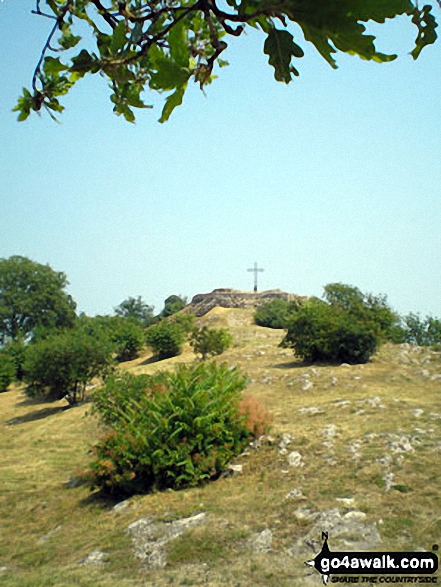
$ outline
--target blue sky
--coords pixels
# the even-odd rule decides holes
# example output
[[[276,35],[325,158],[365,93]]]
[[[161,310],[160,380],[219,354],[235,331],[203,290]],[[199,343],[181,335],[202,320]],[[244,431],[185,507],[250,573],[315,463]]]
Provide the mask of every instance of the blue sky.
[[[2,215],[0,239],[0,257],[21,254],[65,272],[80,310],[89,314],[108,313],[126,297],[140,295],[159,310],[168,294],[192,295],[221,287],[252,289],[252,275],[246,271],[256,261],[266,270],[259,277],[260,289],[278,288],[303,295],[321,295],[323,285],[336,281],[356,285],[364,291],[387,294],[392,307],[403,313],[414,311],[441,316],[441,195],[441,123],[438,109],[441,102],[441,42],[427,48],[416,62],[408,55],[415,32],[401,20],[383,31],[379,45],[382,50],[397,49],[401,58],[391,64],[371,64],[349,56],[338,57],[339,69],[335,72],[305,42],[306,56],[297,63],[301,75],[288,86],[276,82],[263,50],[264,36],[252,30],[245,38],[233,39],[225,56],[231,65],[219,71],[219,77],[203,94],[194,85],[168,123],[159,125],[162,98],[150,95],[154,109],[139,112],[135,126],[113,115],[106,82],[100,77],[83,80],[62,103],[67,107],[59,125],[43,114],[18,123],[12,109],[23,86],[29,85],[50,21],[31,15],[32,0],[5,0],[0,5],[0,122],[3,156],[0,162]]]

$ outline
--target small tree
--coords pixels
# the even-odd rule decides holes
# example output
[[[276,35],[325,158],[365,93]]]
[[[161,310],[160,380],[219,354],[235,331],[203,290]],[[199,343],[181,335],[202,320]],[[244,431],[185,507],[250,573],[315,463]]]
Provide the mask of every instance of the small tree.
[[[201,328],[197,328],[194,330],[190,339],[190,343],[196,354],[201,354],[203,361],[209,356],[221,355],[221,354],[230,347],[233,341],[232,337],[228,330],[224,328],[209,328],[205,326]]]
[[[129,318],[125,318],[118,316],[101,316],[89,317],[82,315],[79,319],[78,324],[81,331],[90,336],[106,339],[111,346],[115,354],[118,361],[124,361],[131,360],[137,357],[139,352],[144,345],[145,332],[142,326],[137,322]]]
[[[104,377],[108,374],[112,366],[112,347],[105,338],[93,337],[77,330],[68,333],[51,336],[32,345],[28,349],[24,367],[25,373],[25,380],[28,384],[27,392],[31,395],[46,395],[48,399],[57,400],[65,398],[71,406],[84,399],[86,385],[94,378],[99,376]]]
[[[127,318],[136,322],[145,327],[149,326],[152,322],[153,318],[153,313],[154,307],[149,305],[139,296],[136,298],[130,297],[119,304],[115,309],[115,314],[120,317]]]
[[[429,316],[423,318],[418,314],[410,313],[403,318],[404,326],[403,324],[405,342],[422,346],[428,346],[439,345],[441,342],[441,322],[439,319]]]
[[[11,357],[4,352],[0,352],[0,393],[7,391],[10,384],[14,381],[16,369],[13,361]]]
[[[37,327],[50,328],[64,328],[73,326],[76,318],[75,311],[76,305],[71,296],[64,292],[68,282],[64,273],[55,271],[47,265],[42,265],[22,256],[13,256],[8,259],[0,259],[0,342],[11,340],[31,338]]]
[[[164,302],[164,307],[160,315],[160,319],[166,318],[178,312],[184,308],[187,302],[186,298],[176,295],[170,295]]]
[[[184,332],[180,326],[170,321],[163,320],[148,329],[146,333],[146,342],[152,349],[155,355],[160,359],[169,358],[181,354],[183,345],[185,338]]]
[[[287,327],[287,322],[291,314],[293,314],[300,306],[300,301],[293,301],[289,302],[286,300],[277,298],[263,304],[256,309],[254,316],[255,323],[260,326],[277,329],[282,329]]]
[[[282,346],[293,348],[297,355],[308,361],[322,361],[356,363],[365,363],[375,351],[380,340],[377,331],[371,324],[359,320],[347,310],[340,307],[332,306],[320,300],[307,301],[290,320],[286,337],[282,342]]]

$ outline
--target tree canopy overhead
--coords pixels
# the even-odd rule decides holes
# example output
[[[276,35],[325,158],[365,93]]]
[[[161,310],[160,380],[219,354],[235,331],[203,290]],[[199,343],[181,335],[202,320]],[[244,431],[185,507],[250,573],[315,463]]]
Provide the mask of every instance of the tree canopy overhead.
[[[230,36],[240,37],[248,26],[261,30],[265,36],[264,49],[277,81],[288,83],[300,73],[294,63],[305,54],[289,28],[291,23],[299,24],[305,41],[311,42],[322,56],[333,68],[337,67],[335,56],[339,52],[357,55],[363,59],[384,62],[395,60],[396,55],[380,53],[375,46],[375,36],[366,33],[365,23],[369,21],[380,23],[405,14],[415,26],[416,38],[412,56],[416,59],[423,48],[436,40],[436,22],[429,5],[419,8],[417,0],[131,0],[36,0],[33,13],[52,21],[32,78],[31,89],[25,89],[15,108],[19,113],[18,120],[25,120],[32,111],[62,112],[64,108],[59,100],[84,75],[99,73],[108,79],[115,113],[133,122],[135,118],[133,108],[147,108],[143,91],[168,92],[159,122],[166,121],[176,106],[181,104],[189,81],[197,82],[202,89],[213,80],[213,67],[228,65],[223,59]],[[92,42],[78,35],[75,26],[81,20],[92,35]]]
[[[71,296],[64,291],[68,283],[66,276],[63,272],[56,272],[50,266],[40,264],[21,256],[13,256],[7,259],[0,259],[0,343],[10,340],[32,337],[36,328],[60,328],[73,326],[76,319],[75,309],[76,305]]]

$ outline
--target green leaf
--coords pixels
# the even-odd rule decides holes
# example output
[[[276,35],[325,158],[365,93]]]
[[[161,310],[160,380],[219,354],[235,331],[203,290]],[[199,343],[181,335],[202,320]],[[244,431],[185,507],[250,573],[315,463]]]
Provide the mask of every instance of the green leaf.
[[[71,71],[84,75],[88,72],[93,70],[96,65],[95,59],[89,54],[87,50],[83,49],[76,57],[72,58],[72,64]]]
[[[170,49],[170,55],[177,64],[182,67],[188,67],[190,58],[189,51],[189,45],[187,37],[187,28],[183,20],[181,20],[172,28],[168,36],[168,38]]]
[[[48,75],[56,75],[62,71],[65,71],[67,68],[67,66],[60,62],[59,58],[49,57],[44,58],[43,71]]]
[[[123,48],[127,41],[126,36],[126,21],[122,21],[114,28],[110,48],[111,53],[115,54]]]
[[[171,114],[176,107],[182,104],[183,98],[187,85],[188,84],[184,84],[184,85],[176,89],[176,91],[167,98],[163,109],[161,117],[159,120],[160,123],[163,123],[168,120]]]
[[[72,34],[70,27],[65,22],[62,26],[62,34],[58,42],[61,47],[66,50],[72,48],[77,45],[81,38],[80,36],[76,36]]]
[[[153,70],[149,84],[152,89],[161,91],[168,91],[183,86],[188,80],[190,76],[189,70],[179,64],[173,59],[168,56],[156,46],[152,46],[149,53],[151,61],[151,66]]]
[[[292,78],[292,73],[298,75],[297,70],[291,66],[291,59],[293,56],[298,58],[304,55],[303,50],[294,42],[293,37],[289,32],[284,30],[272,29],[268,35],[264,45],[264,53],[269,55],[269,63],[274,67],[275,71],[274,76],[277,81],[282,81],[286,83],[290,82]]]
[[[415,43],[415,47],[411,53],[412,57],[417,60],[423,48],[428,45],[433,44],[437,38],[436,28],[438,26],[431,12],[431,6],[427,5],[421,10],[415,9],[412,19],[412,23],[416,25],[418,29],[418,34]]]

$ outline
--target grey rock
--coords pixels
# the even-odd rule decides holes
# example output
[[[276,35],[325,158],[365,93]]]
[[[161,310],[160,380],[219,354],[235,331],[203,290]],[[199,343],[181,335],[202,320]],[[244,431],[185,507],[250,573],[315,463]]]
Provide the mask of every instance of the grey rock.
[[[366,517],[364,512],[355,510],[343,513],[337,508],[320,512],[312,512],[306,508],[300,508],[293,513],[299,519],[313,520],[313,525],[308,533],[297,541],[291,551],[293,555],[299,557],[300,561],[319,553],[322,545],[320,538],[322,531],[327,532],[332,536],[332,550],[368,551],[378,546],[381,542],[381,538],[375,523],[366,523]]]
[[[282,437],[279,443],[279,450],[280,452],[284,450],[285,450],[285,453],[280,453],[282,454],[286,454],[286,450],[288,446],[292,443],[294,439],[292,435],[288,433],[283,433]]]
[[[328,424],[323,428],[321,433],[323,437],[328,438],[333,438],[336,436],[337,430],[337,426],[334,424]]]
[[[58,526],[50,531],[39,539],[37,543],[42,544],[46,542],[51,538],[57,533],[61,530],[62,526],[60,525],[58,525]]]
[[[324,411],[322,408],[315,406],[310,406],[308,407],[304,407],[297,410],[297,412],[303,415],[312,415],[320,413],[324,413]]]
[[[236,474],[242,473],[243,471],[243,465],[241,464],[229,464],[227,468],[227,472],[233,475]]]
[[[104,565],[109,554],[100,550],[95,550],[85,557],[80,560],[78,564],[85,565],[89,565],[97,567],[100,567]]]
[[[285,499],[304,499],[304,496],[300,488],[295,488],[285,495]]]
[[[302,390],[303,391],[307,391],[313,388],[314,386],[314,385],[311,381],[307,381],[303,383],[301,388]]]
[[[288,462],[290,466],[295,467],[303,467],[304,465],[303,459],[301,455],[298,451],[292,451],[288,456]]]
[[[409,438],[404,435],[400,436],[394,435],[390,435],[393,439],[387,444],[393,452],[401,453],[406,452],[413,452],[414,450]]]
[[[258,553],[264,552],[268,552],[271,548],[272,540],[273,536],[271,531],[268,529],[266,529],[261,532],[253,535],[250,541],[250,546],[253,552]]]
[[[118,503],[112,508],[111,513],[120,513],[130,507],[130,500],[128,500],[128,499]]]
[[[349,507],[353,506],[355,502],[354,498],[336,498],[336,502],[337,501],[343,505]]]
[[[392,472],[388,471],[383,475],[383,479],[385,483],[385,490],[386,492],[390,491],[391,488],[394,480],[394,475]]]
[[[421,417],[421,416],[424,412],[424,410],[422,409],[415,409],[413,410],[412,411],[412,415],[417,418]]]
[[[206,513],[202,512],[193,516],[167,523],[161,522],[156,522],[150,517],[141,518],[128,526],[127,530],[131,537],[136,558],[149,567],[153,569],[157,569],[165,567],[167,560],[167,555],[166,546],[169,541],[183,534],[187,529],[200,526],[206,523],[208,517]]]

